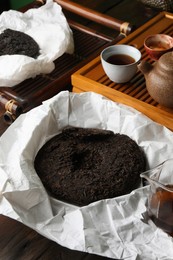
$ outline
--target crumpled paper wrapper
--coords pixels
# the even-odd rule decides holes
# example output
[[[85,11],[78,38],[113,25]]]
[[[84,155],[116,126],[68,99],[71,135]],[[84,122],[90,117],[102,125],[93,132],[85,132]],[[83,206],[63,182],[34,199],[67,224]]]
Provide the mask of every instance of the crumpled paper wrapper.
[[[173,151],[173,133],[166,128],[154,122],[136,110],[127,106],[113,102],[100,95],[91,92],[78,94],[63,91],[49,100],[45,101],[42,105],[19,117],[7,130],[2,136],[0,140],[0,213],[15,219],[30,227],[46,237],[68,248],[87,252],[109,257],[114,259],[143,260],[173,259],[173,239],[153,224],[147,224],[143,221],[142,214],[146,212],[146,207],[145,205],[150,186],[140,187],[127,195],[115,198],[98,201],[84,207],[77,207],[52,198],[48,195],[34,169],[33,165],[34,159],[38,151],[44,143],[67,126],[102,128],[129,135],[133,139],[144,149],[147,157],[149,169],[154,167],[166,159],[171,158]]]
[[[34,77],[40,74],[47,74],[51,72],[55,67],[54,61],[64,53],[68,53],[72,54],[74,50],[74,46],[73,35],[71,30],[64,15],[60,6],[52,0],[47,0],[46,4],[38,8],[33,8],[23,13],[14,10],[10,10],[2,13],[0,16],[0,33],[2,33],[5,29],[9,28],[15,30],[23,32],[31,36],[38,44],[40,48],[40,55],[36,59],[23,55],[4,55],[0,56],[0,86],[12,87],[26,79]]]

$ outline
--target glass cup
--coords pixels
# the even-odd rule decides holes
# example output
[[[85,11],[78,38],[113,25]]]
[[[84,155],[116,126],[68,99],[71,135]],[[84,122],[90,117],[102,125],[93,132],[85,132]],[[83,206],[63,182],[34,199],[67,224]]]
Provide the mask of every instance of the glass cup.
[[[170,235],[173,236],[173,159],[169,159],[164,162],[153,169],[152,169],[141,174],[141,177],[145,178],[149,183],[150,185],[150,192],[148,198],[148,203],[147,207],[148,214],[150,218],[155,224],[158,227]]]

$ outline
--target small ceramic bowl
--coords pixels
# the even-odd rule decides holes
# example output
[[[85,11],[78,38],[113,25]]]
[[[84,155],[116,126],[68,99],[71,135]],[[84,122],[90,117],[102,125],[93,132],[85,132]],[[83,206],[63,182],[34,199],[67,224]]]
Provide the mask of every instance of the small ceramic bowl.
[[[101,62],[104,70],[109,79],[114,82],[119,83],[124,83],[130,81],[131,79],[135,74],[137,70],[137,65],[139,61],[141,58],[141,52],[136,48],[132,46],[123,44],[116,44],[118,45],[113,45],[106,48],[101,52]]]
[[[169,51],[172,51],[173,49],[173,39],[171,36],[164,34],[154,34],[156,35],[151,35],[147,37],[144,41],[144,47],[146,51],[150,58],[154,60],[158,60],[163,54]]]

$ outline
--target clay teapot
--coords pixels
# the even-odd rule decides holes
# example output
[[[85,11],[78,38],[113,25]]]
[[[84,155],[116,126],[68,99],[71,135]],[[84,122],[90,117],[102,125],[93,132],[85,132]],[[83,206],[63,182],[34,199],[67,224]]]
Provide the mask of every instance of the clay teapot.
[[[166,53],[161,56],[158,61],[156,61],[153,65],[143,60],[138,66],[139,70],[143,73],[146,81],[146,86],[149,93],[152,98],[161,105],[165,106],[166,107],[173,108],[173,51]]]

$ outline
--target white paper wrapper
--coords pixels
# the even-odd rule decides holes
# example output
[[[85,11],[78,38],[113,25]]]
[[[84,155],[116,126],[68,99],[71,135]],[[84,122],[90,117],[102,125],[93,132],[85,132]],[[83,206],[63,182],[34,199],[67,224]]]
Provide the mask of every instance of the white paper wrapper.
[[[9,28],[15,30],[23,32],[31,36],[38,44],[40,48],[40,54],[36,59],[23,55],[4,55],[0,56],[0,86],[7,86],[12,87],[19,83],[28,78],[34,77],[37,75],[50,73],[55,67],[54,62],[52,62],[66,52],[71,54],[74,50],[74,45],[72,32],[68,24],[60,6],[52,0],[47,0],[46,4],[39,8],[34,8],[29,10],[24,13],[19,12],[14,10],[10,10],[2,13],[0,16],[0,33],[2,33],[5,29]]]
[[[33,162],[36,154],[43,144],[49,139],[67,126],[102,128],[129,135],[133,139],[144,149],[148,160],[148,167],[154,167],[166,159],[171,158],[173,151],[173,133],[166,128],[154,122],[139,112],[127,106],[113,102],[100,95],[91,92],[78,94],[63,91],[51,99],[46,101],[42,105],[19,117],[7,130],[0,139],[0,213],[15,219],[32,228],[46,237],[68,248],[97,254],[117,259],[140,260],[165,260],[169,260],[173,259],[173,240],[165,233],[153,225],[145,224],[142,220],[142,215],[146,210],[145,205],[148,193],[148,186],[134,190],[131,194],[111,199],[104,200],[96,202],[84,207],[78,207],[61,202],[50,197],[45,190],[33,167]]]

